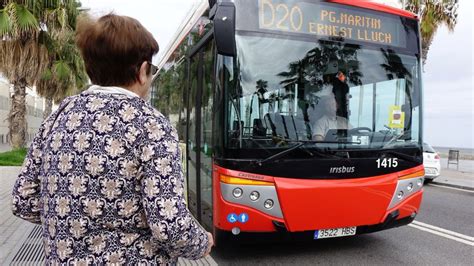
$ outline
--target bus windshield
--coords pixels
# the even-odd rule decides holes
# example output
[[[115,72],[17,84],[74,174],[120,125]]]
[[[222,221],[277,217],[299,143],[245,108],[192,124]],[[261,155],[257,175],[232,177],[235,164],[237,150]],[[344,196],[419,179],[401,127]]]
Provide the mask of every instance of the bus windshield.
[[[367,45],[319,39],[315,40],[292,38],[270,33],[241,32],[236,35],[237,53],[237,60],[224,60],[224,66],[230,75],[226,92],[227,107],[226,118],[226,147],[232,149],[268,149],[292,145],[296,142],[311,142],[304,147],[314,147],[331,149],[390,149],[396,147],[420,146],[420,75],[419,59],[416,53],[402,53],[388,46]]]

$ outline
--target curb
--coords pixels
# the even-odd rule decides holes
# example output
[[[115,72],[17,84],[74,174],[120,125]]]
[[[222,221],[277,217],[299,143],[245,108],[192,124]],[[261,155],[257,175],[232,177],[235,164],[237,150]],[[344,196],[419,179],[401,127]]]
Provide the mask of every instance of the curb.
[[[444,183],[433,181],[428,184],[428,185],[430,184],[434,184],[436,185],[449,187],[461,189],[472,191],[474,191],[474,187],[465,186],[452,184],[448,183]]]

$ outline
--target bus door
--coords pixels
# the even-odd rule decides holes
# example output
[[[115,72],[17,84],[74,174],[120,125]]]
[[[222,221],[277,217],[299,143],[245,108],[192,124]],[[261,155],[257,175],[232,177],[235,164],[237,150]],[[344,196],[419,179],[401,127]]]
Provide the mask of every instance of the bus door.
[[[187,147],[188,153],[187,160],[188,202],[189,208],[195,217],[209,230],[212,228],[212,125],[213,91],[214,84],[213,80],[214,58],[214,46],[213,42],[209,40],[199,46],[197,51],[189,57],[189,80],[190,88],[188,102],[188,134]]]

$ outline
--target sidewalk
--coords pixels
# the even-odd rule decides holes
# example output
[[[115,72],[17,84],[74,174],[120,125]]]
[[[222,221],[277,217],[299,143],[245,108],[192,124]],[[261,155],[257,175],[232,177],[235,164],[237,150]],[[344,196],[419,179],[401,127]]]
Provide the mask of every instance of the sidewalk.
[[[457,169],[461,172],[470,173],[474,173],[474,160],[459,160],[459,166],[452,164],[449,165],[449,170],[457,170]],[[444,169],[448,169],[447,166],[447,159],[445,158],[441,158],[441,164],[442,170]]]
[[[447,169],[447,160],[442,158],[441,161],[441,175],[433,180],[433,184],[445,185],[455,187],[472,190],[474,190],[474,160],[459,160],[459,170],[457,170],[457,166],[451,164]]]
[[[455,170],[447,169],[442,169],[441,171],[441,175],[433,180],[432,183],[433,184],[445,185],[464,189],[474,190],[474,174],[472,173],[460,172]]]
[[[13,150],[12,149],[10,145],[11,144],[7,144],[3,143],[4,144],[0,144],[0,153],[5,152]],[[26,148],[28,149],[29,148],[31,143],[30,142],[26,144]]]
[[[6,152],[11,150],[11,148],[9,144],[0,144],[0,153],[2,152]]]
[[[2,185],[0,188],[0,265],[7,265],[5,259],[12,255],[12,254],[24,240],[29,232],[34,228],[34,224],[19,219],[12,215],[10,204],[11,204],[11,194],[14,183],[19,171],[20,167],[0,167],[0,181]]]
[[[11,211],[11,194],[13,186],[20,169],[20,167],[0,167],[0,198],[0,265],[43,265],[44,261],[43,248],[41,238],[41,231],[40,227],[20,219],[14,216]],[[179,258],[178,265],[218,265],[209,255],[205,258],[195,261]]]

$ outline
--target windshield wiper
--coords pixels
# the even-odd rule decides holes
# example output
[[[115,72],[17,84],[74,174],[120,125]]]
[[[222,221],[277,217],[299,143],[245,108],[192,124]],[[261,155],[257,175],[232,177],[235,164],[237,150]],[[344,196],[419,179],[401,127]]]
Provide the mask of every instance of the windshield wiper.
[[[388,146],[389,146],[398,140],[399,140],[403,137],[410,133],[412,131],[408,130],[406,131],[405,131],[399,134],[395,135],[392,136],[390,140],[386,141],[388,142],[386,143],[381,147],[382,149],[387,147]]]
[[[348,144],[352,144],[357,143],[359,142],[331,141],[311,141],[313,140],[306,141],[300,140],[302,141],[292,140],[286,140],[284,141],[291,142],[295,142],[296,144],[287,149],[284,150],[268,157],[264,159],[258,160],[254,165],[261,166],[264,164],[282,157],[299,148],[303,148],[305,145],[310,144],[329,143]],[[322,157],[338,159],[342,159],[344,157],[342,157],[335,155],[326,154],[318,151],[310,151],[306,149],[303,150],[306,152],[312,157],[316,154]]]
[[[270,156],[264,159],[258,160],[255,165],[262,166],[262,164],[272,160],[278,159],[279,158],[304,145],[306,144],[304,142],[300,142],[289,148],[280,152]]]

